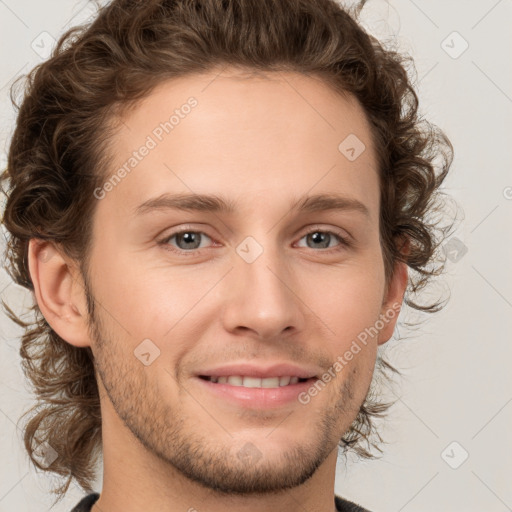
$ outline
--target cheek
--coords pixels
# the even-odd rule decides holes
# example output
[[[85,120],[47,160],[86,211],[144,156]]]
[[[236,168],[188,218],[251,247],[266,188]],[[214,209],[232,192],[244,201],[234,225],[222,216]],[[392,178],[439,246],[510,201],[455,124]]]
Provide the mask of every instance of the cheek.
[[[327,269],[324,273],[318,272],[301,280],[302,287],[301,296],[306,304],[310,306],[320,318],[332,323],[334,331],[346,332],[350,328],[365,327],[376,320],[380,312],[384,287],[384,277],[382,273],[374,270],[379,268],[378,262],[372,265],[349,266],[338,269]]]
[[[331,371],[335,376],[337,382],[345,381],[349,375],[354,374],[354,391],[357,395],[358,399],[362,399],[371,381],[377,353],[377,333],[376,326],[381,310],[381,300],[384,283],[383,277],[376,273],[367,272],[361,273],[351,272],[347,270],[346,275],[340,275],[339,282],[326,281],[326,285],[321,290],[317,288],[317,293],[308,295],[311,308],[321,320],[319,326],[322,330],[323,336],[322,345],[332,362]]]
[[[119,249],[115,258],[110,257],[106,242],[102,254],[96,253],[95,259],[102,262],[93,269],[93,288],[95,297],[112,321],[116,330],[123,330],[123,337],[128,331],[133,339],[143,339],[152,335],[156,339],[165,335],[180,318],[184,317],[205,294],[215,281],[213,274],[210,280],[198,279],[198,273],[193,271],[193,265],[173,270],[164,264],[158,267],[148,265],[147,259],[141,254],[125,252]]]

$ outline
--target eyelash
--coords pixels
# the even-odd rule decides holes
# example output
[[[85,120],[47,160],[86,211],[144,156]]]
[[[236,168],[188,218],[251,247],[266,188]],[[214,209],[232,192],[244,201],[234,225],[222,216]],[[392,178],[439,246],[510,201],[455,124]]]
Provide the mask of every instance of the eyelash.
[[[213,240],[211,236],[210,238],[206,233],[188,228],[183,228],[174,232],[158,243],[163,246],[165,250],[181,255],[190,256],[196,255],[202,249],[194,249],[189,251],[173,248],[169,244],[170,240],[174,238],[174,237],[183,233],[198,233],[204,235]],[[352,246],[348,239],[340,233],[335,231],[318,229],[319,228],[312,228],[302,235],[301,239],[313,233],[321,233],[333,235],[339,240],[340,244],[334,248],[322,249],[319,251],[325,254],[329,254],[339,252]]]

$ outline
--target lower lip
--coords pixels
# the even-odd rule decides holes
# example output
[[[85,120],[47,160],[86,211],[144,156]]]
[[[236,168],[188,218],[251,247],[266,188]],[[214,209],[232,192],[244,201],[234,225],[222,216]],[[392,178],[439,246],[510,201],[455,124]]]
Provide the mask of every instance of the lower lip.
[[[227,400],[239,406],[246,407],[264,409],[276,408],[290,403],[294,401],[298,402],[298,395],[311,387],[317,379],[311,378],[306,381],[277,388],[251,388],[240,386],[234,386],[227,383],[216,383],[197,377],[196,379],[210,392],[225,400]]]

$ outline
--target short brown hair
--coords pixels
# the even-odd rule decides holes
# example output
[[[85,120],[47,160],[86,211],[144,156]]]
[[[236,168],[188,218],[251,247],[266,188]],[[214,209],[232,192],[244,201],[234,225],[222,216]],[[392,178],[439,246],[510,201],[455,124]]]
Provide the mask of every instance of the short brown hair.
[[[95,199],[93,191],[104,183],[109,170],[108,142],[117,131],[116,116],[149,94],[154,87],[164,81],[226,65],[254,71],[291,71],[319,77],[340,93],[350,92],[360,102],[369,120],[378,161],[381,193],[380,232],[386,280],[392,275],[395,262],[404,261],[411,270],[405,301],[412,308],[428,312],[440,310],[441,303],[419,304],[414,297],[433,277],[441,273],[444,263],[440,246],[448,230],[439,221],[444,194],[439,190],[453,159],[452,145],[441,130],[418,115],[418,99],[406,69],[412,59],[385,48],[356,22],[362,3],[352,12],[332,0],[115,0],[103,7],[91,25],[72,28],[62,35],[50,59],[34,68],[28,75],[25,94],[19,110],[2,181],[10,179],[3,222],[11,236],[7,245],[8,271],[14,282],[33,291],[27,260],[28,241],[32,238],[52,241],[80,264],[84,278],[87,274]],[[65,493],[73,477],[87,492],[92,490],[96,458],[101,442],[101,412],[91,348],[75,348],[54,332],[35,304],[36,323],[22,322],[2,300],[10,318],[25,328],[20,349],[24,371],[41,401],[25,414],[33,414],[24,431],[25,446],[35,466],[69,478],[57,492]],[[360,444],[375,433],[372,417],[381,415],[391,404],[380,403],[376,394],[370,392],[352,425],[340,441],[341,447],[351,447],[362,457],[372,458],[372,454]],[[33,455],[34,442],[48,442],[59,455],[48,468],[42,467]],[[379,370],[399,372],[379,357]]]

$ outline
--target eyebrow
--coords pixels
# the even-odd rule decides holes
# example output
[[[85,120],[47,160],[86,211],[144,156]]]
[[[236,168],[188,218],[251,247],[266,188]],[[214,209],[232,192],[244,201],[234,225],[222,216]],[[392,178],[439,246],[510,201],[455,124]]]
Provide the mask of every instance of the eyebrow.
[[[135,215],[143,215],[154,211],[172,209],[203,212],[232,214],[236,212],[237,208],[237,203],[214,194],[210,195],[204,194],[171,194],[167,193],[154,198],[149,199],[135,208]],[[352,211],[361,213],[370,219],[370,214],[368,208],[361,202],[354,198],[331,194],[318,194],[309,196],[303,196],[292,202],[289,210],[302,213],[325,211]]]

